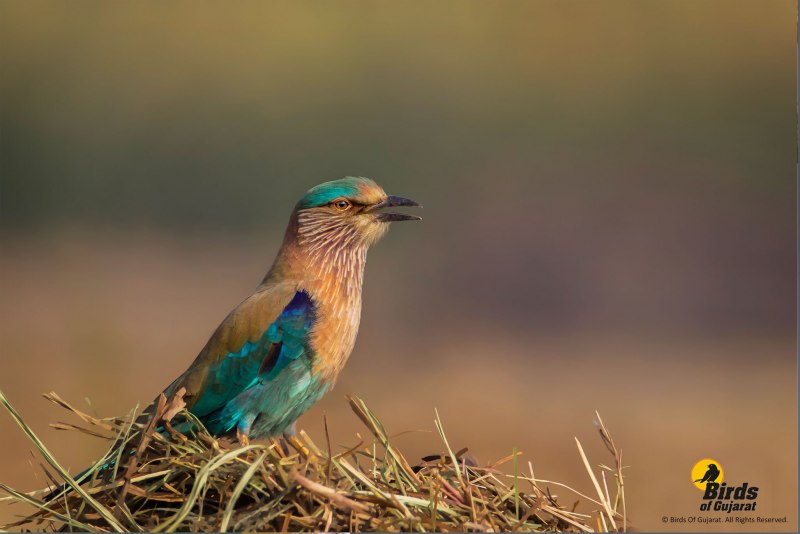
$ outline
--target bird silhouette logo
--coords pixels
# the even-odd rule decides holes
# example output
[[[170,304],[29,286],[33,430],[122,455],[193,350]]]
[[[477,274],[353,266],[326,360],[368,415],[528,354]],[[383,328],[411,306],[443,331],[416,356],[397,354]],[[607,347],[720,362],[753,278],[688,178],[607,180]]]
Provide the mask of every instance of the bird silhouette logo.
[[[713,463],[708,464],[708,469],[702,478],[694,481],[699,483],[708,482],[715,482],[720,475],[720,471],[718,467]]]
[[[714,459],[706,458],[697,462],[692,469],[691,475],[693,484],[700,489],[705,490],[708,483],[721,483],[723,479],[723,470],[720,463]]]

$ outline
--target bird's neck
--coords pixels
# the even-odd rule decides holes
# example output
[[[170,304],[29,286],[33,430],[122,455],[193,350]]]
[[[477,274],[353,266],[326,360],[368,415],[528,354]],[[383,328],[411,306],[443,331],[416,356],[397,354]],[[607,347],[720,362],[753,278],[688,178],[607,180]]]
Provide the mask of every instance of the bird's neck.
[[[265,279],[264,283],[282,283],[289,282],[297,285],[298,290],[305,290],[313,299],[317,308],[318,321],[315,327],[312,342],[318,358],[318,369],[329,381],[333,381],[345,363],[354,345],[360,321],[362,285],[368,247],[332,241],[321,245],[312,241],[298,232],[296,216],[293,216],[287,229],[284,241],[273,265]]]
[[[296,282],[300,289],[305,289],[317,300],[329,300],[335,298],[360,301],[362,281],[368,246],[359,240],[349,240],[347,235],[343,234],[339,239],[315,239],[316,235],[300,233],[296,213],[291,218],[285,234],[283,243],[270,270],[263,282]]]

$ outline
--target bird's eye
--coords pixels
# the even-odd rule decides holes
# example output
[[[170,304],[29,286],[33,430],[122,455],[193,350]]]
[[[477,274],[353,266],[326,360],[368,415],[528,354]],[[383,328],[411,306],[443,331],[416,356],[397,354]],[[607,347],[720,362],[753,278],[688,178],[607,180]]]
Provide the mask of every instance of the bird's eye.
[[[344,199],[339,199],[333,203],[334,207],[339,210],[342,211],[346,210],[351,207],[351,203],[350,202]]]

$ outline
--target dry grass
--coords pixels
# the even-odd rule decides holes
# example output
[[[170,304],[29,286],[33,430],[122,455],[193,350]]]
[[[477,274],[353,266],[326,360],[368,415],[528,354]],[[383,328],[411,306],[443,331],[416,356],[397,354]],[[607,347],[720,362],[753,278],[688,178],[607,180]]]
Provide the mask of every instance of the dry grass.
[[[575,491],[565,484],[536,479],[530,462],[522,474],[518,451],[487,466],[477,466],[463,450],[452,451],[437,413],[435,426],[442,440],[442,451],[412,466],[392,444],[380,421],[359,398],[349,398],[353,410],[373,436],[340,453],[333,454],[327,434],[325,448],[318,447],[304,432],[284,443],[272,441],[245,445],[213,438],[182,407],[181,398],[161,399],[155,414],[146,425],[132,424],[132,417],[99,419],[82,412],[52,393],[44,396],[80,418],[81,425],[58,423],[52,426],[66,430],[78,430],[94,437],[123,440],[125,446],[109,453],[117,458],[112,476],[99,476],[96,467],[79,480],[73,479],[61,466],[0,391],[0,400],[49,465],[42,467],[55,488],[64,479],[63,491],[46,503],[42,499],[52,487],[24,494],[0,483],[0,488],[10,495],[1,500],[34,506],[35,511],[2,529],[105,531],[526,531],[623,531],[627,529],[621,455],[598,414],[596,424],[613,458],[614,467],[601,466],[598,480],[577,439],[578,451],[598,494],[595,498],[577,493],[580,499],[591,503],[592,510],[582,513],[561,506],[549,486]],[[173,430],[172,421],[192,420],[198,429],[185,435]],[[156,421],[166,424],[166,436],[154,431]],[[131,451],[129,459],[122,458],[122,451]],[[608,490],[608,478],[612,478],[613,493]]]

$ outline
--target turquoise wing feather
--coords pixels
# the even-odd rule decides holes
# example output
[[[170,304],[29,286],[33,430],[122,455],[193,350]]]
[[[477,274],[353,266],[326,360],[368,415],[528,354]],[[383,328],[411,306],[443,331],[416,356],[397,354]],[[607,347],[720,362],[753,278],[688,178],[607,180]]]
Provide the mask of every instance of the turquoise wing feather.
[[[298,291],[276,319],[256,341],[247,341],[238,352],[231,352],[207,369],[205,386],[200,392],[190,410],[205,424],[210,432],[217,435],[229,432],[241,421],[254,419],[258,413],[243,413],[236,399],[258,384],[268,386],[291,362],[308,353],[307,337],[316,319],[315,305],[309,295],[303,291]]]

